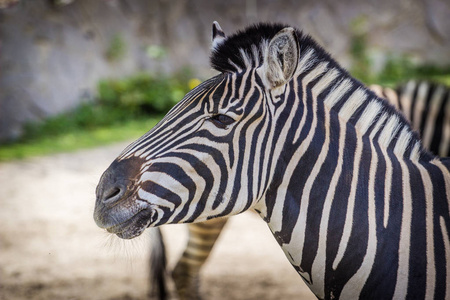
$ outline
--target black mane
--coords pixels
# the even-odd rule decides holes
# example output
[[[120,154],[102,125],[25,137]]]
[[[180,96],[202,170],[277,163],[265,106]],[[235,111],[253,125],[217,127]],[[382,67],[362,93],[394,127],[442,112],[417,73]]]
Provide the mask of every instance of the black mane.
[[[247,66],[240,52],[241,48],[246,53],[248,57],[252,59],[252,64],[256,67],[256,61],[262,64],[264,54],[261,46],[264,41],[268,42],[280,31],[284,28],[293,26],[277,23],[257,23],[246,28],[226,38],[225,41],[212,50],[210,61],[212,68],[220,72],[237,72],[236,66],[243,71]],[[326,51],[319,46],[311,37],[302,33],[302,31],[295,29],[299,43],[301,56],[307,48],[314,48],[316,53],[316,58],[321,56],[331,62],[334,62]],[[256,47],[258,58],[256,58],[252,48]]]

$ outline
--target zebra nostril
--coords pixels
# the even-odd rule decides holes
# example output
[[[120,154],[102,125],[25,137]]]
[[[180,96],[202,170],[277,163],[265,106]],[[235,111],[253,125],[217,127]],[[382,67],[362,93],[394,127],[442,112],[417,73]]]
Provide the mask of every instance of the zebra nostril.
[[[118,187],[119,186],[114,186],[110,188],[103,193],[102,202],[106,204],[110,204],[114,203],[119,200],[120,200],[124,193],[124,188]]]

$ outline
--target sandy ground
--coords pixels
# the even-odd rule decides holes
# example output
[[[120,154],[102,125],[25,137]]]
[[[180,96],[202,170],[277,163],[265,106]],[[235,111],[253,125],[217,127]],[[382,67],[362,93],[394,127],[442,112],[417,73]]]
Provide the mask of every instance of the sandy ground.
[[[95,187],[101,174],[126,144],[119,144],[113,146],[16,162],[0,164],[0,299],[146,299],[148,287],[147,276],[149,240],[148,234],[130,241],[123,241],[97,228],[92,217]],[[245,213],[231,219],[219,240],[203,272],[202,291],[205,299],[315,299],[290,265],[265,224],[256,214]],[[169,254],[169,263],[171,267],[179,256],[186,241],[186,225],[168,225],[163,228]]]

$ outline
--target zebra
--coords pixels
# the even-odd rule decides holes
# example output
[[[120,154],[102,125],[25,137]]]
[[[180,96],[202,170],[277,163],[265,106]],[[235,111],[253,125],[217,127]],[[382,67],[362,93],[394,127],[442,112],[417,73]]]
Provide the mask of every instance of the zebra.
[[[450,89],[443,85],[428,81],[411,80],[404,84],[400,84],[394,89],[375,84],[368,86],[376,95],[387,100],[409,120],[413,128],[419,133],[426,148],[433,153],[443,157],[450,157]],[[228,220],[227,218],[220,218],[201,223],[188,223],[188,242],[181,257],[173,269],[172,276],[176,289],[180,299],[200,299],[199,285],[200,277],[200,270],[208,257],[215,243]],[[166,268],[159,269],[157,263],[150,263],[150,286],[152,295],[159,295],[163,289],[165,294],[165,284],[161,287],[154,283],[155,279],[165,280]],[[152,239],[151,260],[157,262],[165,259],[165,253],[159,250],[164,246],[161,234]]]
[[[94,220],[98,226],[124,239],[131,239],[141,234],[146,228],[176,223],[195,223],[238,214],[250,209],[255,210],[267,224],[290,263],[315,295],[320,299],[391,298],[450,299],[450,159],[439,158],[424,149],[419,138],[405,118],[390,105],[348,74],[311,37],[292,27],[280,24],[256,24],[227,37],[216,21],[213,25],[213,42],[210,65],[220,73],[192,90],[151,130],[125,148],[102,175],[96,190]]]
[[[426,81],[411,80],[404,84],[398,85],[395,89],[374,85],[369,86],[377,95],[386,99],[399,110],[401,111],[410,122],[413,128],[420,134],[423,145],[430,151],[435,154],[442,157],[450,157],[450,89],[442,84]]]

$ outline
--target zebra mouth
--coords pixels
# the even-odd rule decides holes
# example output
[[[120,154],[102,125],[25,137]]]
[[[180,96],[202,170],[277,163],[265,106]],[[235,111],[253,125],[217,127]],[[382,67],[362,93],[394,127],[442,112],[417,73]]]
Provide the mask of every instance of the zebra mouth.
[[[131,239],[141,235],[144,230],[152,223],[152,216],[155,214],[149,209],[143,209],[133,216],[127,220],[119,224],[106,228],[106,230],[110,233],[116,234],[119,238],[126,239]]]

